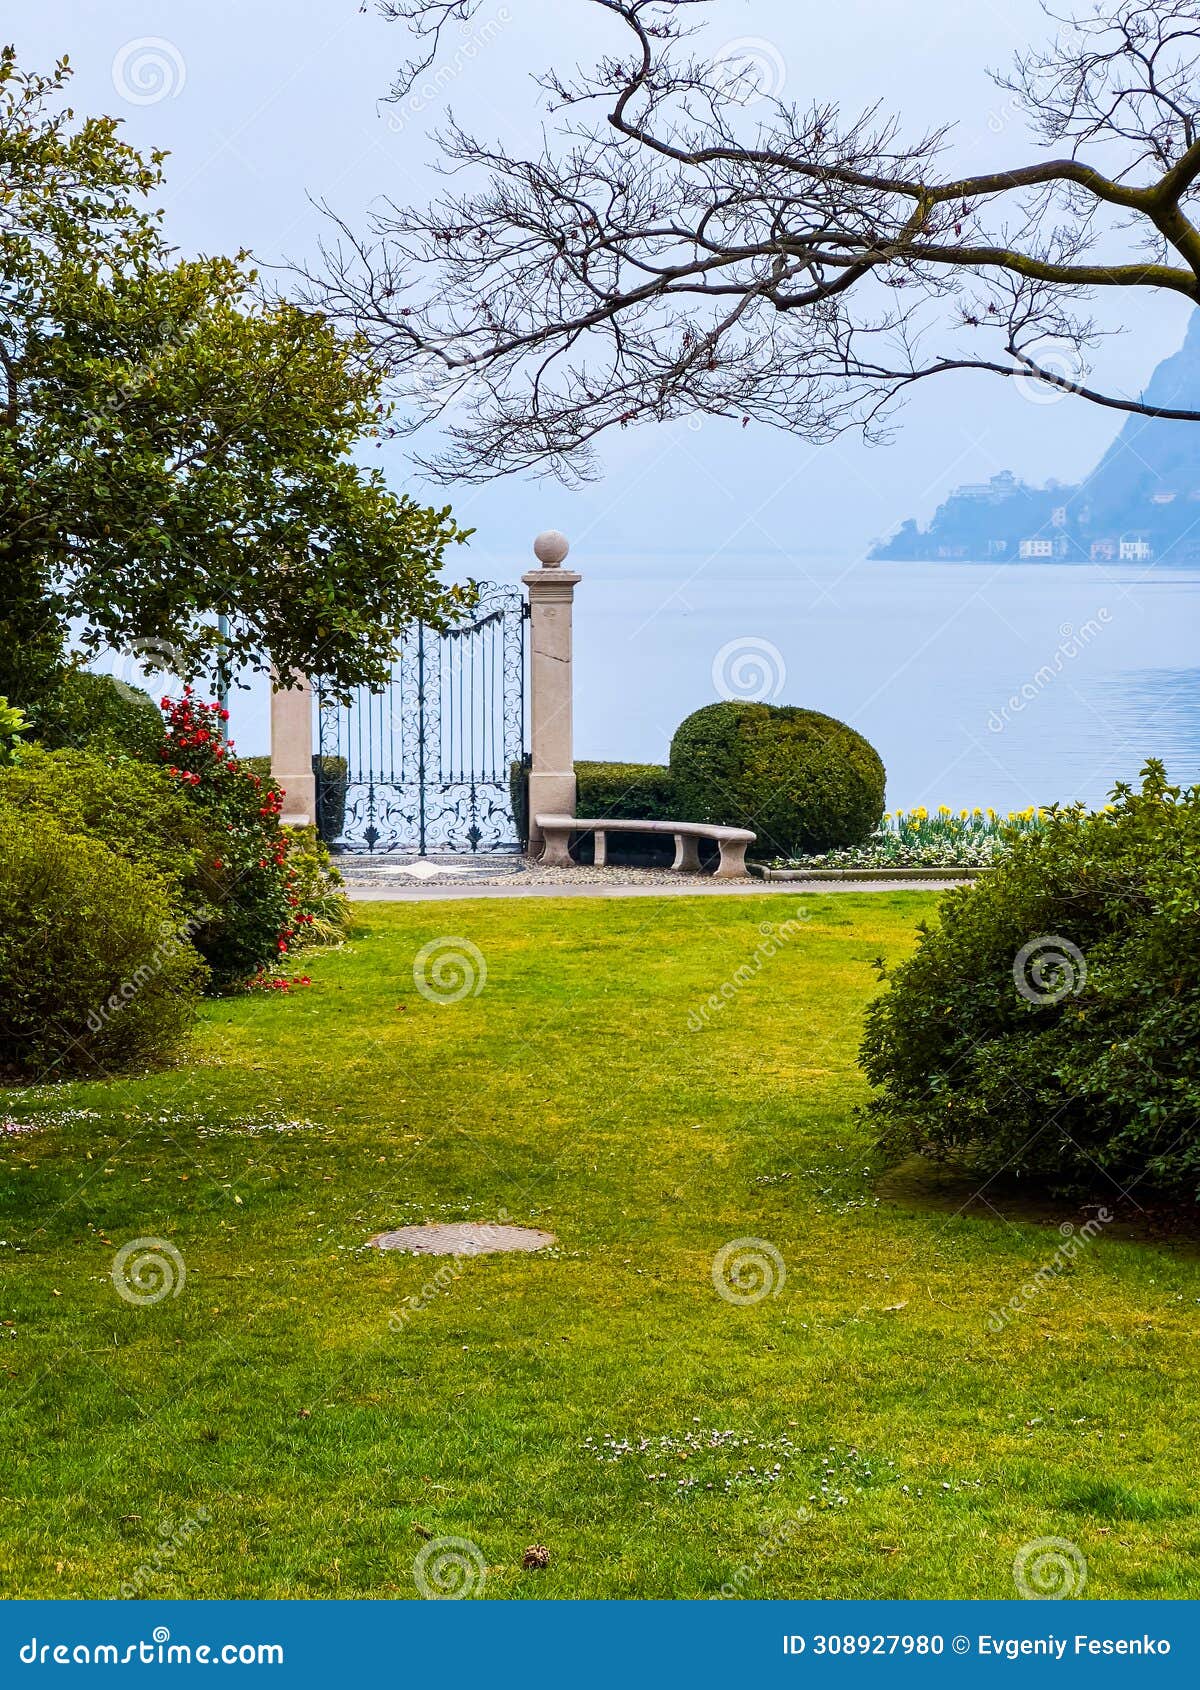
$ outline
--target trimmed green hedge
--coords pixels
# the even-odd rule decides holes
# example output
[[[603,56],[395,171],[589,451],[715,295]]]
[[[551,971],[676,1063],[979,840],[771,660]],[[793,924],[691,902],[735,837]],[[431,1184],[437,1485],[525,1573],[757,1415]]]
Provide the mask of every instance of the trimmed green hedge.
[[[583,816],[622,819],[671,820],[681,819],[675,812],[670,771],[665,766],[628,763],[582,761],[575,764],[577,783],[577,812]]]
[[[665,766],[614,762],[580,761],[574,765],[577,783],[576,813],[586,816],[619,819],[678,819],[674,812],[670,772]],[[521,763],[513,763],[510,768],[510,792],[518,836],[523,845],[528,843],[529,827],[527,770]],[[627,840],[638,845],[657,845],[652,836],[627,835]]]
[[[751,828],[758,834],[755,855],[789,857],[857,845],[879,825],[884,809],[885,769],[877,753],[862,736],[842,722],[809,709],[729,700],[708,706],[690,715],[677,730],[671,745],[670,768],[678,819]]]
[[[528,770],[523,762],[512,762],[509,767],[509,783],[510,801],[514,818],[517,836],[522,850],[527,849],[529,838],[528,781]]]

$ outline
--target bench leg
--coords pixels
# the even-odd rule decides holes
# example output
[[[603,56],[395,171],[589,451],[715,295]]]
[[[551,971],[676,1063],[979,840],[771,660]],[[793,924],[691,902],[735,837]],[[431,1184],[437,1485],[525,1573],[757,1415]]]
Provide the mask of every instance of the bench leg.
[[[545,833],[545,840],[541,860],[542,866],[561,868],[572,867],[572,860],[569,853],[569,833],[561,828]]]
[[[594,833],[594,866],[607,866],[606,834],[605,830],[597,829]]]
[[[701,868],[697,840],[693,835],[676,834],[675,839],[675,857],[672,867],[676,872],[698,873]]]
[[[720,857],[715,873],[716,878],[748,878],[748,873],[745,863],[745,857],[747,846],[746,842],[729,842],[721,841],[720,846]]]

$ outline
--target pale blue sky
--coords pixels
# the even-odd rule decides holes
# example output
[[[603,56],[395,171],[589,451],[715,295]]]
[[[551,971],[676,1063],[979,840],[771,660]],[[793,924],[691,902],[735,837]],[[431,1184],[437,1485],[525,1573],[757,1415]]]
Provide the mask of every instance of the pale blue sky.
[[[210,251],[249,246],[265,264],[312,254],[320,223],[308,197],[327,199],[353,220],[378,196],[423,200],[430,186],[424,132],[443,114],[436,103],[414,114],[379,103],[408,45],[404,31],[353,0],[56,0],[35,6],[7,3],[7,30],[31,62],[68,51],[76,68],[75,104],[121,115],[132,141],[171,150],[166,201],[171,233],[183,248]],[[1037,406],[1000,381],[964,376],[926,387],[907,411],[896,445],[869,450],[852,438],[818,449],[758,426],[747,431],[706,420],[702,427],[631,430],[605,444],[606,479],[581,493],[533,480],[455,494],[457,514],[479,528],[479,562],[515,566],[538,527],[561,526],[591,557],[613,559],[656,552],[816,550],[852,554],[907,514],[926,515],[950,486],[1010,467],[1031,479],[1069,478],[1086,468],[1114,431],[1113,420],[1079,402]],[[820,8],[784,0],[722,0],[707,9],[710,45],[751,37],[767,42],[785,71],[785,97],[838,99],[848,111],[875,99],[903,113],[913,131],[949,118],[959,122],[956,148],[965,167],[1023,160],[1033,148],[986,72],[1047,29],[1036,0],[997,0],[967,8],[953,0],[850,0]],[[457,117],[513,143],[535,135],[541,104],[528,74],[551,63],[560,67],[622,43],[620,27],[580,0],[485,0],[478,19],[498,22],[492,41],[467,61],[448,90]],[[1106,354],[1116,378],[1136,387],[1182,336],[1182,311],[1172,301]],[[158,37],[169,80],[163,97],[133,104],[114,84],[134,79],[139,43]],[[384,459],[397,484],[413,485],[401,445]]]

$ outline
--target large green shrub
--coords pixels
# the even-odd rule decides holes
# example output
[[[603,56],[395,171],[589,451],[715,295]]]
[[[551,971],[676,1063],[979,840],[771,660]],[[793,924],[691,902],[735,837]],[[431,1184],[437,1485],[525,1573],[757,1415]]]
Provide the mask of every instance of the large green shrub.
[[[38,703],[33,715],[33,731],[39,742],[50,748],[79,748],[116,753],[151,761],[156,760],[162,740],[162,718],[155,702],[146,692],[111,677],[76,669],[64,669],[56,690]]]
[[[711,705],[689,715],[676,731],[669,754],[676,819],[753,828],[758,837],[755,854],[787,857],[855,845],[877,828],[883,814],[885,773],[880,757],[863,737],[845,724],[812,710],[731,700]]]
[[[89,834],[164,883],[185,914],[195,914],[214,890],[205,869],[220,849],[211,826],[161,766],[79,750],[47,751],[39,747],[24,748],[18,761],[0,770],[0,803],[24,816],[54,822],[62,832]]]
[[[190,1027],[204,971],[165,887],[96,840],[64,832],[56,822],[42,816],[22,816],[0,804],[0,1074],[28,1080],[162,1062],[173,1055]]]
[[[963,1159],[973,1168],[1063,1189],[1142,1182],[1195,1195],[1200,1191],[1200,790],[1169,787],[1160,764],[1151,763],[1139,791],[1118,787],[1113,808],[1093,815],[1080,809],[1047,813],[1041,830],[1014,837],[997,866],[976,886],[947,893],[936,926],[922,928],[917,951],[892,972],[889,989],[869,1011],[861,1059],[878,1092],[869,1110],[896,1155],[914,1151]]]

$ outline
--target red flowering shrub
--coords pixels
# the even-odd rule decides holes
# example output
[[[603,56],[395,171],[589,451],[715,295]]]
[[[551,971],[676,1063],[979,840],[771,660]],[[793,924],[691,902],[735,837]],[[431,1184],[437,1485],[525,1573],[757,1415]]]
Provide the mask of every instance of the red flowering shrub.
[[[294,871],[288,865],[287,841],[280,823],[281,794],[240,762],[222,731],[229,714],[214,703],[201,703],[188,687],[180,700],[162,699],[167,731],[161,753],[168,772],[213,825],[219,853],[201,865],[201,881],[209,910],[193,941],[209,965],[213,986],[225,990],[286,966],[298,925],[308,918],[299,913]]]

